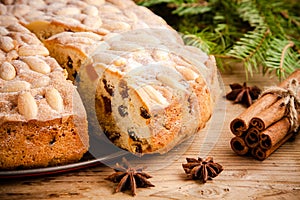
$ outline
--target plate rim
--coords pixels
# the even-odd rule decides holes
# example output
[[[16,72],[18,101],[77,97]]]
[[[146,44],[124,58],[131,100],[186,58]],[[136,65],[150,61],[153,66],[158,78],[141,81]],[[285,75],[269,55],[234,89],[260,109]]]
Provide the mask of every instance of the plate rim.
[[[104,164],[103,161],[104,161],[116,158],[124,155],[127,153],[120,151],[115,152],[115,153],[101,157],[102,158],[96,158],[84,161],[80,161],[68,164],[56,166],[45,167],[28,169],[12,170],[8,170],[0,171],[0,179],[10,179],[15,178],[32,177],[36,176],[49,175],[73,171],[89,167],[95,166],[100,164]]]

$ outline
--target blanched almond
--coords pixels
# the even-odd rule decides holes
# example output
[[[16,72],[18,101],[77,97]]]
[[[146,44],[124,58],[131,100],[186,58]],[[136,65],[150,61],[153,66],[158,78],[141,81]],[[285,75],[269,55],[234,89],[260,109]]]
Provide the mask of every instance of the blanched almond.
[[[6,62],[2,63],[2,64],[0,68],[0,78],[1,78],[8,81],[9,80],[10,80],[14,79],[16,75],[16,71],[14,67],[11,63],[7,62]]]
[[[140,45],[136,43],[124,41],[115,41],[110,44],[111,45],[111,49],[113,50],[122,51],[133,51],[140,50],[142,51],[143,46]],[[135,53],[138,54],[142,52],[140,52]]]
[[[48,86],[50,82],[50,78],[48,76],[44,76],[42,77],[37,79],[32,82],[32,88],[38,88]]]
[[[50,73],[51,69],[49,65],[43,60],[35,56],[26,56],[28,57],[23,57],[22,60],[23,61],[33,70],[40,73],[45,74]]]
[[[6,53],[4,53],[0,48],[0,63],[1,63],[7,60],[6,57]]]
[[[92,32],[76,32],[75,34],[74,32],[72,36],[75,37],[84,37],[89,38],[96,41],[100,41],[102,38],[103,37],[99,35]]]
[[[157,37],[153,36],[151,36],[151,32],[149,31],[140,30],[139,32],[130,32],[126,34],[126,33],[122,35],[122,41],[127,41],[134,42],[141,45],[146,44],[156,45],[157,48],[160,43],[161,45],[161,42]],[[166,54],[167,56],[169,52],[168,51],[164,51],[160,49],[154,49],[154,53],[158,53],[159,54],[164,53],[168,53]]]
[[[64,107],[63,100],[59,92],[54,88],[47,90],[45,96],[47,102],[50,106],[50,107],[59,112],[63,111]]]
[[[15,16],[20,17],[27,14],[28,13],[29,13],[32,8],[29,8],[31,7],[25,4],[15,4],[13,7],[12,11],[14,15]]]
[[[111,64],[114,60],[118,59],[118,56],[116,55],[104,52],[100,52],[95,54],[94,54],[93,58],[93,62],[96,63]]]
[[[7,7],[2,4],[0,4],[0,15],[5,15],[7,11]]]
[[[15,46],[13,40],[13,39],[7,36],[4,36],[0,37],[0,47],[3,51],[8,52],[12,50],[12,48],[13,50]]]
[[[9,33],[9,31],[4,27],[0,27],[0,35],[5,36],[3,35],[8,35]]]
[[[5,84],[1,89],[0,87],[0,92],[17,92],[25,90],[29,90],[31,86],[30,83],[29,83],[25,81],[21,81],[17,80],[18,81],[10,81]]]
[[[195,80],[199,75],[192,70],[186,67],[182,66],[176,66],[175,68],[181,73],[186,80]]]
[[[151,101],[152,99],[152,103],[155,103],[160,105],[164,107],[168,105],[169,104],[167,100],[164,98],[162,94],[151,86],[149,85],[147,85],[142,87],[138,89],[137,90],[137,91],[141,97],[142,97]]]
[[[127,23],[121,21],[109,20],[105,20],[105,21],[102,26],[102,28],[106,29],[110,31],[114,31],[116,30],[121,31],[125,31],[130,30],[131,26]]]
[[[137,22],[139,19],[139,18],[135,12],[131,10],[127,9],[124,9],[123,11],[125,16],[132,20],[133,22]]]
[[[152,55],[155,60],[159,60],[159,61],[163,60],[167,60],[170,59],[169,56],[169,52],[166,50],[154,49],[156,50],[154,50]]]
[[[175,78],[175,75],[174,77],[168,74],[158,74],[156,78],[165,85],[170,87],[176,90],[185,91],[187,90],[185,86],[179,82],[179,80]]]
[[[69,15],[73,15],[80,14],[81,12],[79,8],[75,7],[66,7],[59,9],[54,13],[57,15],[65,15],[63,16]]]
[[[10,51],[6,54],[6,61],[12,61],[18,59],[19,56],[17,51],[15,49]]]
[[[45,18],[50,18],[48,17],[47,17],[43,11],[37,10],[32,10],[32,11],[28,13],[24,16],[22,17],[28,22],[34,22],[39,20],[43,20]],[[29,25],[27,24],[27,22],[25,26]],[[37,2],[35,1],[34,1],[35,3]]]
[[[18,107],[19,113],[23,115],[24,116],[26,120],[28,120],[32,119],[36,117],[38,112],[38,108],[33,96],[32,96],[30,92],[24,92],[18,96]]]
[[[49,55],[49,51],[44,46],[40,45],[23,45],[25,46],[21,46],[18,51],[19,56],[29,56],[36,55],[47,56]]]
[[[99,13],[97,8],[94,6],[87,6],[83,11],[83,13],[91,16],[98,16],[98,12]]]
[[[9,26],[11,24],[18,23],[18,19],[15,17],[11,15],[1,15],[0,20],[1,27],[2,26]]]
[[[12,32],[18,32],[23,34],[24,33],[28,34],[31,32],[28,30],[22,25],[18,23],[12,23],[7,26],[7,30],[8,30]]]
[[[114,12],[114,14],[123,12],[119,9],[120,8],[111,4],[106,4],[102,6],[103,10],[103,13],[109,13],[113,14]]]
[[[102,22],[101,18],[100,18],[97,16],[86,16],[86,17],[82,22],[82,23],[90,28],[95,29],[100,28],[102,26]]]
[[[84,0],[87,4],[91,5],[100,6],[104,4],[105,2],[105,0]]]
[[[88,37],[82,36],[78,35],[80,34],[75,34],[68,32],[64,32],[56,35],[58,37],[54,37],[50,39],[46,40],[46,43],[53,40],[58,42],[64,45],[68,45],[76,43],[85,44],[86,44],[90,45],[95,43],[95,40],[92,39]]]
[[[121,67],[125,65],[126,63],[126,59],[122,58],[117,58],[117,59],[113,61],[113,64],[118,67]]]

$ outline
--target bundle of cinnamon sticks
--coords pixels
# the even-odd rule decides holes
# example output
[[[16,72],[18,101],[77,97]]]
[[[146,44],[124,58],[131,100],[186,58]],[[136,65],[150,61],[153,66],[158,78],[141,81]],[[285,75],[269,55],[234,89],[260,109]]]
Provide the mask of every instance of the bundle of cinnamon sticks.
[[[294,123],[299,124],[300,114],[300,109],[296,104],[294,115],[296,115],[296,121],[292,121],[290,115],[290,102],[287,102],[287,98],[296,98],[300,97],[300,87],[298,92],[297,87],[293,97],[284,97],[276,93],[268,93],[262,96],[253,104],[237,117],[231,121],[230,128],[235,137],[231,139],[230,143],[233,150],[235,152],[239,155],[250,155],[259,160],[263,160],[267,158],[278,148],[294,135],[298,130],[298,125],[295,129]],[[300,84],[300,70],[297,70],[277,87],[278,90],[288,90],[291,85],[291,82],[296,82]]]

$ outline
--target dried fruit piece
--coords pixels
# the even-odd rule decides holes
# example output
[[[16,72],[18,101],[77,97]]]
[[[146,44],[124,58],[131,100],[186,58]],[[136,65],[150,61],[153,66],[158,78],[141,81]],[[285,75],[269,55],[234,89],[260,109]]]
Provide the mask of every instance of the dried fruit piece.
[[[146,119],[152,118],[151,117],[151,116],[146,108],[142,107],[140,107],[140,116],[141,116]]]
[[[118,111],[121,117],[124,117],[128,115],[128,108],[126,106],[122,105],[121,104],[118,108]]]

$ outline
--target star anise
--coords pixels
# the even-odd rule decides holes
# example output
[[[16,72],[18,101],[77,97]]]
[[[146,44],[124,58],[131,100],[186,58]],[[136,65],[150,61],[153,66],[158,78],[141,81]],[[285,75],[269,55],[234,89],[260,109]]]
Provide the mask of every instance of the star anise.
[[[211,157],[207,157],[206,159],[198,158],[199,159],[191,158],[186,158],[187,162],[188,163],[182,164],[185,173],[193,179],[195,180],[199,179],[202,183],[206,183],[206,181],[216,177],[217,176],[223,171],[223,166],[218,163],[213,162],[213,158]]]
[[[234,83],[229,85],[232,91],[230,92],[226,95],[226,99],[234,101],[236,103],[240,103],[248,107],[254,102],[252,101],[258,98],[260,93],[261,93],[261,89],[256,86],[252,86],[252,87],[247,86],[246,82],[244,82],[243,85],[237,84],[239,83]]]
[[[143,168],[143,167],[135,169],[136,168],[132,168],[128,161],[127,161],[124,157],[122,161],[123,165],[121,165],[117,163],[114,169],[116,173],[114,173],[106,178],[106,179],[118,184],[114,192],[118,192],[130,189],[133,196],[137,195],[136,194],[136,188],[141,187],[145,188],[148,187],[154,187],[154,186],[150,181],[146,180],[152,177],[152,176],[145,172],[142,171],[146,168]]]

